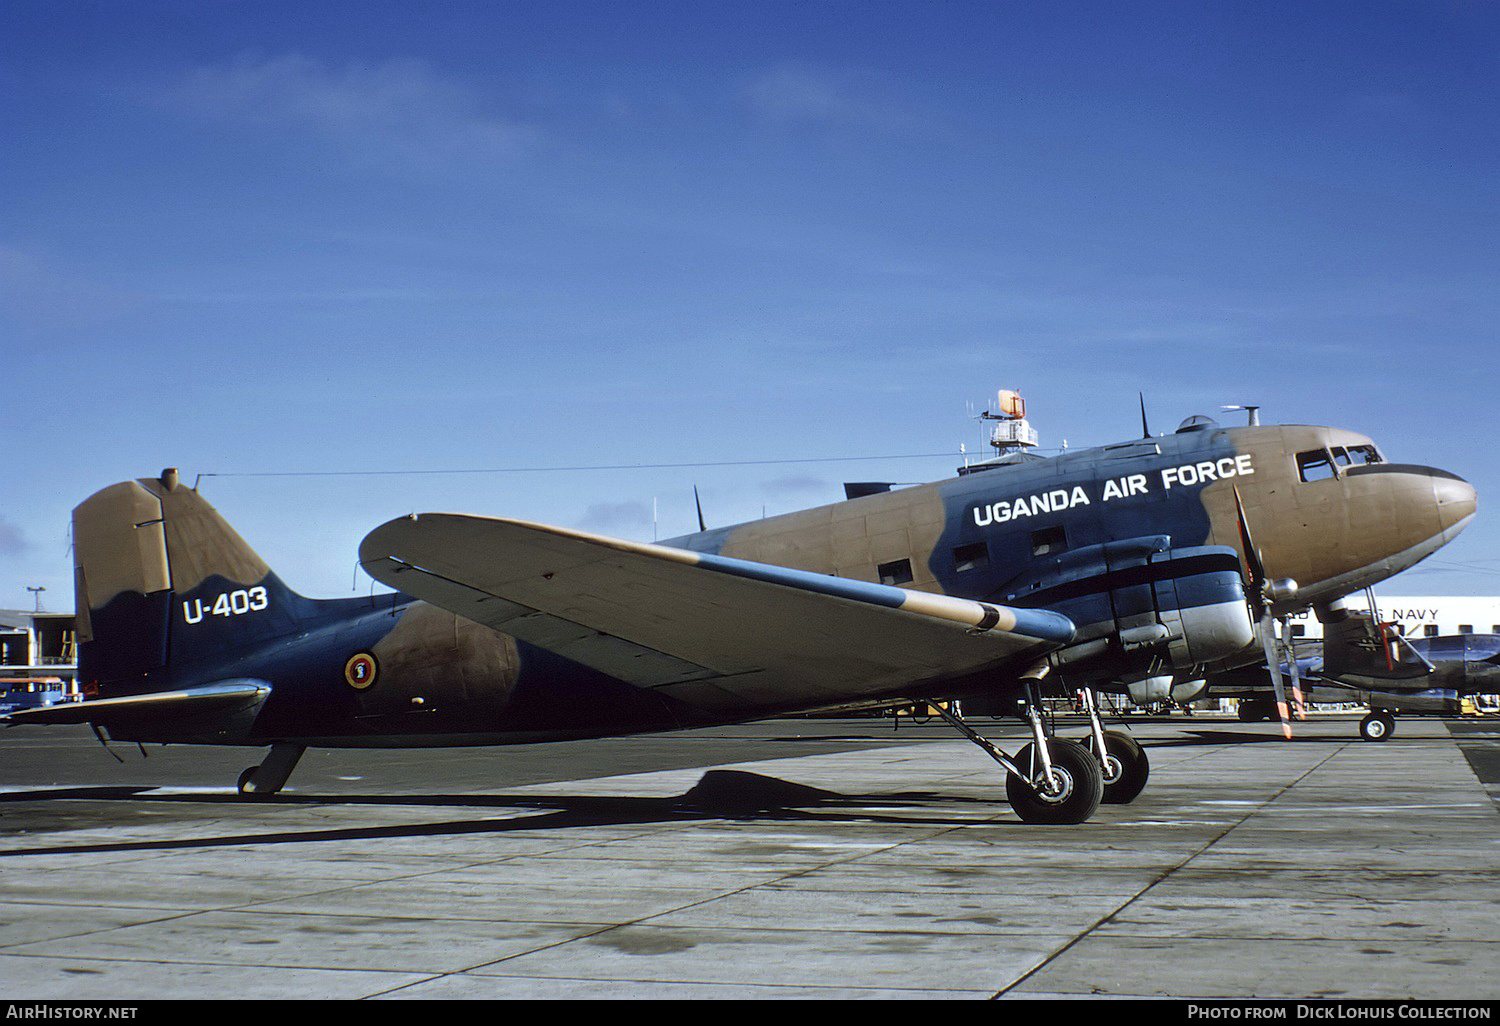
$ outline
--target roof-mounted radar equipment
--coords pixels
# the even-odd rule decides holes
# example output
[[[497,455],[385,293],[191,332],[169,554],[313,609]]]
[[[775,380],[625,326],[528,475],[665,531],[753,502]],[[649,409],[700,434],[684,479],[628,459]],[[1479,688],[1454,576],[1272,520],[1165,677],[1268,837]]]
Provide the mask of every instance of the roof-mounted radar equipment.
[[[1024,398],[1017,392],[1010,390],[999,390],[994,411],[988,410],[978,415],[979,420],[994,423],[987,440],[997,455],[985,460],[958,468],[960,476],[996,467],[1035,461],[1043,458],[1028,451],[1038,445],[1039,438],[1036,430],[1025,420],[1026,406]]]
[[[996,412],[987,411],[981,415],[981,420],[994,421],[995,425],[990,434],[989,443],[999,456],[1006,456],[1038,446],[1038,433],[1025,419],[1026,409],[1025,399],[1018,393],[1010,390],[1000,390],[997,395]]]

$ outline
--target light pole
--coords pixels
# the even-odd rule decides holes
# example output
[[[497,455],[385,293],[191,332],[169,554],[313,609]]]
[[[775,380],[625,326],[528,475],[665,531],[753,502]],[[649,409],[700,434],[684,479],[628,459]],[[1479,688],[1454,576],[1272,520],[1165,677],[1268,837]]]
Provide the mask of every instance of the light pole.
[[[46,590],[45,586],[27,586],[27,590],[35,595],[35,610],[38,614],[42,611],[41,602],[41,592]]]

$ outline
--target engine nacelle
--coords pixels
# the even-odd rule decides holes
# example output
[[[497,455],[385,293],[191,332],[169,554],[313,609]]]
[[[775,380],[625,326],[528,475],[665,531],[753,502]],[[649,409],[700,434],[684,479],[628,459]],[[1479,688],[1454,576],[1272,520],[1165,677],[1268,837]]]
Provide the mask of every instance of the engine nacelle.
[[[1171,689],[1172,679],[1171,675],[1161,675],[1130,682],[1127,686],[1127,691],[1133,703],[1143,706],[1169,701]]]
[[[1075,642],[1052,656],[1053,664],[1072,682],[1083,683],[1102,678],[1141,680],[1157,677],[1187,681],[1201,676],[1200,668],[1228,659],[1256,644],[1255,628],[1245,594],[1238,554],[1231,548],[1216,545],[1172,549],[1168,536],[1149,536],[1082,548],[1053,557],[1002,589],[1002,600],[1008,604],[1049,608],[1067,615],[1079,626]],[[1169,683],[1162,699],[1171,697]]]
[[[1208,684],[1205,679],[1200,678],[1195,680],[1180,681],[1172,685],[1169,696],[1174,703],[1184,704],[1195,701],[1203,697],[1207,691]]]
[[[1196,700],[1204,694],[1208,684],[1202,679],[1179,681],[1169,675],[1160,675],[1129,682],[1124,688],[1134,703],[1143,706],[1166,702],[1185,704]]]

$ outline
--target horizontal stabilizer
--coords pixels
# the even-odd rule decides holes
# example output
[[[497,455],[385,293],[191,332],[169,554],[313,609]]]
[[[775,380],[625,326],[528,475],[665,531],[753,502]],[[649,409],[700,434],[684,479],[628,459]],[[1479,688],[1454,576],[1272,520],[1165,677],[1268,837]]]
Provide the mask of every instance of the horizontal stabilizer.
[[[267,682],[251,679],[237,679],[182,690],[158,692],[134,696],[58,704],[42,708],[19,711],[0,718],[7,725],[34,725],[87,724],[108,728],[141,724],[165,725],[175,721],[218,715],[226,717],[258,704],[271,692]]]

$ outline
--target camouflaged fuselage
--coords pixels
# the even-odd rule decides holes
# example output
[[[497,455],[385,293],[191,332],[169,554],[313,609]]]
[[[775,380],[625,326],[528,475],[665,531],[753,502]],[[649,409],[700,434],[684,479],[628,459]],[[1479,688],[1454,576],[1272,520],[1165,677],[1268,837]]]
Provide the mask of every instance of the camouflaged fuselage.
[[[1245,602],[1248,565],[1281,582],[1286,609],[1332,599],[1408,568],[1453,537],[1474,513],[1473,488],[1442,470],[1384,463],[1363,435],[1314,426],[1210,428],[1011,464],[664,542],[694,552],[1009,606],[1060,611],[1079,628],[1057,663],[1067,680],[1090,684],[1161,671],[1186,673],[1258,659]],[[659,730],[813,708],[812,698],[765,707],[706,706],[669,689],[639,688],[400,593],[364,599],[311,600],[292,593],[197,493],[169,478],[128,482],[97,493],[75,511],[81,682],[94,698],[118,698],[241,680],[265,683],[270,693],[234,713],[162,723],[148,716],[116,718],[108,729],[119,738],[255,745],[293,738],[305,744],[365,746],[512,743]],[[941,697],[978,686],[1004,690],[1013,679],[921,680],[889,694]]]

